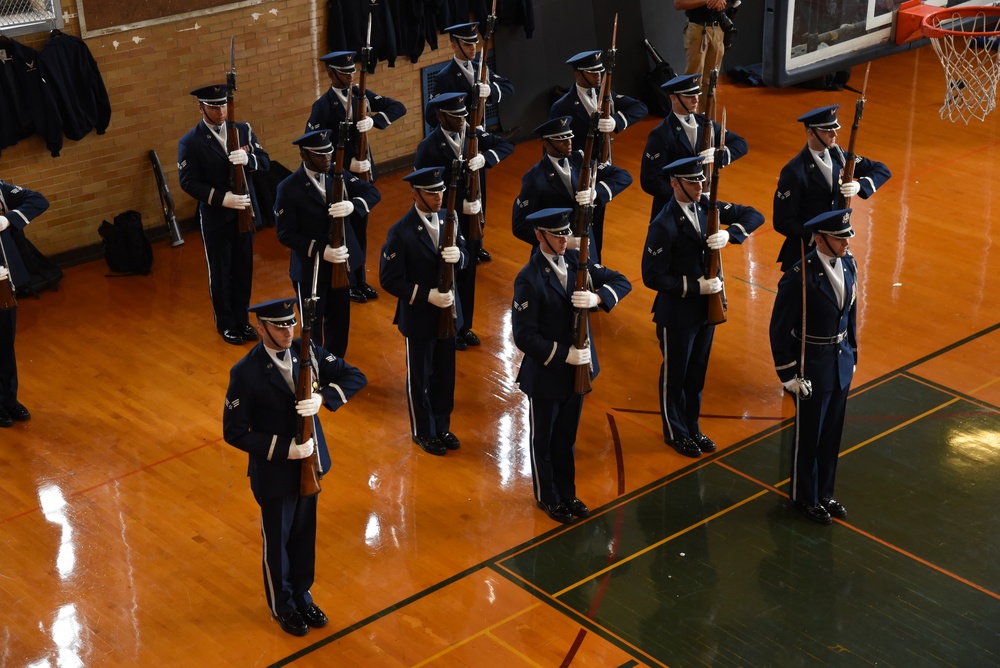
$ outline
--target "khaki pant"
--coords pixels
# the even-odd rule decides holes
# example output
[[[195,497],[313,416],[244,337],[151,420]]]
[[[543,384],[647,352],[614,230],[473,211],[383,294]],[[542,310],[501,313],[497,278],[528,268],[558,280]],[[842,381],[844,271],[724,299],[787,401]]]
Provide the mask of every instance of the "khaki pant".
[[[720,69],[724,52],[723,39],[724,35],[720,26],[703,26],[699,24],[689,22],[684,29],[684,47],[686,54],[685,74],[701,73],[700,83],[704,92],[707,90],[711,70]],[[699,99],[699,109],[704,112],[705,93]]]

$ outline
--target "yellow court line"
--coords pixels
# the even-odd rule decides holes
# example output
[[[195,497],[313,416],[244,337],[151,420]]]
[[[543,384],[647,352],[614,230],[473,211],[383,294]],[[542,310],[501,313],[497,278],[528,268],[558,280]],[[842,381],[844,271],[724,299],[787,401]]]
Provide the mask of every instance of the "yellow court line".
[[[541,606],[542,601],[536,601],[535,603],[510,615],[506,618],[501,620],[458,642],[453,644],[437,653],[414,665],[414,668],[428,664],[477,638],[488,636],[492,638],[520,656],[533,665],[539,668],[544,668],[536,663],[525,657],[492,634],[493,630],[508,623],[513,620]]]
[[[689,526],[682,530],[662,539],[631,555],[613,563],[577,582],[553,594],[553,598],[557,598],[590,580],[594,579],[666,543],[702,525],[770,492],[765,489],[696,523]]]
[[[841,457],[846,454],[854,451],[868,444],[880,439],[913,423],[941,410],[946,407],[958,402],[961,399],[957,397],[951,400],[931,409],[921,414],[903,422],[852,447],[847,450],[841,451],[840,455]]]

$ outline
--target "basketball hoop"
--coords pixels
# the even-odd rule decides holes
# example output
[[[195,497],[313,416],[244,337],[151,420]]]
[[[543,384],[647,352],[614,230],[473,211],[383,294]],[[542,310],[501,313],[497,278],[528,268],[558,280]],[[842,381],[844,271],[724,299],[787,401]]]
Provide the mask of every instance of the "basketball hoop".
[[[972,117],[982,121],[996,106],[997,85],[1000,80],[1000,7],[970,6],[958,8],[946,8],[924,16],[921,27],[923,34],[928,37],[944,68],[946,87],[944,103],[940,110],[940,117],[954,122],[961,118],[967,125]]]

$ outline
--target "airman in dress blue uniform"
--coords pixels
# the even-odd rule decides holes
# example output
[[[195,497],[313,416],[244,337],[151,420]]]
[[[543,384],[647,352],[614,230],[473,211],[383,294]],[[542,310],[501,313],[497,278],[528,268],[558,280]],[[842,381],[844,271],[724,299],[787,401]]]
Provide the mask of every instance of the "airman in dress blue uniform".
[[[516,380],[529,401],[531,461],[535,502],[553,520],[566,523],[589,514],[589,508],[576,496],[574,451],[584,396],[574,391],[574,379],[577,365],[590,365],[592,381],[600,370],[592,336],[586,349],[574,346],[574,320],[577,310],[584,309],[585,317],[595,308],[611,311],[631,290],[631,283],[621,273],[588,261],[589,285],[587,290],[573,290],[579,263],[579,251],[568,249],[570,208],[549,208],[528,215],[528,223],[533,226],[539,244],[515,280],[512,319],[514,342],[524,355]]]
[[[781,170],[774,199],[772,224],[777,231],[786,237],[778,256],[782,271],[786,271],[802,257],[801,243],[812,245],[812,236],[804,230],[804,223],[822,213],[841,208],[845,197],[859,196],[863,199],[870,198],[892,175],[885,164],[862,157],[856,157],[853,182],[841,183],[841,174],[844,168],[844,155],[836,142],[839,125],[836,114],[839,105],[831,105],[812,110],[799,117],[798,121],[804,124],[807,140],[806,146]]]
[[[439,216],[446,188],[443,178],[444,167],[433,166],[413,171],[404,178],[410,185],[414,207],[390,228],[382,252],[380,271],[380,286],[398,299],[394,322],[405,339],[406,357],[406,390],[412,440],[427,453],[443,455],[460,447],[460,441],[451,431],[451,416],[454,406],[455,374],[455,337],[438,338],[441,310],[454,308],[456,332],[464,326],[461,303],[455,299],[454,289],[444,293],[437,288],[442,260],[460,271],[470,262],[460,230],[455,230],[455,246],[440,247],[447,221]]]
[[[708,198],[702,195],[704,177],[702,156],[695,156],[676,161],[664,167],[670,178],[674,195],[649,225],[642,261],[643,284],[656,292],[652,310],[663,359],[659,380],[660,410],[665,441],[683,455],[693,457],[716,451],[716,444],[701,431],[699,421],[702,395],[715,328],[708,320],[708,296],[723,289],[721,275],[706,276],[706,251],[720,249],[730,243],[742,244],[752,232],[763,224],[764,216],[750,206],[718,202],[720,232],[707,236]]]
[[[572,150],[571,141],[574,135],[570,125],[572,118],[566,116],[548,120],[534,129],[534,134],[542,139],[543,158],[528,170],[522,178],[521,190],[513,206],[512,219],[512,229],[514,236],[536,247],[538,243],[533,226],[527,219],[528,215],[546,208],[560,208],[573,207],[575,203],[595,203],[595,217],[612,199],[632,184],[632,177],[627,171],[611,164],[601,164],[597,166],[595,187],[578,191],[580,172],[583,166],[583,153]],[[597,264],[600,260],[595,234],[592,226],[591,230],[590,255]]]
[[[650,132],[642,158],[640,176],[640,185],[645,192],[653,196],[651,218],[655,217],[666,203],[673,197],[670,176],[662,167],[681,159],[702,155],[704,166],[713,164],[722,126],[712,121],[712,147],[699,152],[709,120],[704,113],[698,113],[698,103],[701,92],[699,81],[701,74],[689,74],[675,77],[661,86],[670,96],[672,108],[670,114]],[[744,138],[727,129],[724,150],[720,158],[720,167],[724,167],[748,153],[748,145]]]
[[[465,168],[477,172],[480,178],[480,194],[485,195],[486,182],[485,171],[512,153],[515,148],[512,143],[498,135],[477,129],[479,154],[475,156],[465,156],[469,126],[466,120],[465,93],[456,92],[439,95],[427,102],[425,117],[435,128],[417,147],[414,163],[416,169],[440,165],[446,167],[442,178],[446,184],[451,184],[453,160],[466,159]],[[470,262],[457,276],[457,296],[462,305],[464,325],[456,337],[457,350],[465,350],[470,345],[480,345],[480,339],[472,329],[475,303],[476,262]],[[479,225],[478,216],[484,204],[484,199],[468,201],[466,197],[466,179],[461,175],[458,182],[457,201],[461,203],[460,224],[470,257],[476,258],[483,241],[469,239],[470,219]]]
[[[181,188],[198,202],[197,210],[208,267],[210,293],[217,329],[225,342],[236,345],[255,340],[257,335],[247,319],[252,286],[253,266],[253,233],[240,233],[237,212],[252,206],[257,223],[262,220],[250,172],[269,170],[270,160],[248,123],[235,122],[240,147],[230,153],[227,149],[227,85],[204,86],[190,92],[197,99],[203,119],[180,139],[178,151],[178,174]],[[248,174],[247,181],[249,196],[235,194],[232,190],[232,166],[242,166]]]
[[[779,282],[770,324],[770,343],[776,371],[786,390],[795,396],[796,414],[789,494],[795,506],[810,520],[829,525],[831,517],[846,518],[847,510],[834,497],[834,484],[849,391],[858,358],[858,346],[856,337],[857,287],[857,265],[849,250],[848,239],[854,235],[850,221],[851,209],[821,213],[803,225],[804,231],[816,237],[815,248],[783,275]],[[805,340],[805,365],[801,364],[803,335]],[[805,330],[803,334],[803,300],[806,306]]]
[[[317,495],[299,496],[302,461],[318,448],[321,471],[329,471],[331,461],[322,426],[316,415],[323,404],[331,411],[337,410],[366,385],[367,379],[361,371],[316,345],[310,345],[315,387],[312,397],[297,401],[295,390],[302,356],[300,339],[294,339],[295,298],[265,301],[250,308],[257,318],[256,327],[260,340],[231,370],[223,418],[223,434],[227,443],[249,454],[248,471],[252,493],[261,510],[264,585],[270,612],[284,631],[293,635],[305,635],[311,627],[325,627],[328,618],[314,602],[310,589],[314,580]],[[312,419],[313,437],[300,444],[294,439],[301,419]]]
[[[331,276],[334,263],[346,263],[348,272],[364,255],[351,222],[356,218],[365,218],[382,197],[375,187],[338,165],[332,165],[333,149],[330,130],[323,129],[309,132],[294,140],[303,161],[298,170],[281,182],[277,188],[274,216],[278,241],[292,249],[289,272],[300,301],[311,297],[316,255],[320,255],[316,286],[318,300],[312,340],[338,357],[345,357],[348,345],[350,320],[350,303],[347,288],[331,290]],[[332,248],[329,243],[330,217],[345,218],[344,235],[345,245],[340,248]],[[332,203],[334,175],[330,167],[342,173],[345,197],[341,202]]]

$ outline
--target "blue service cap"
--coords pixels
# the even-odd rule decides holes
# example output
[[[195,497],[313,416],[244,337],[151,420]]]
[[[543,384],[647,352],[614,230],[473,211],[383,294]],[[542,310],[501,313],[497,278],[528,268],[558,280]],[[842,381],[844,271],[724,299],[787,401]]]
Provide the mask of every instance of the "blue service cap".
[[[437,166],[434,166],[417,169],[403,177],[403,180],[409,183],[413,189],[419,189],[431,192],[443,192],[446,188],[443,178],[445,167]]]
[[[562,116],[551,119],[540,125],[533,130],[534,134],[544,139],[551,139],[556,140],[572,138],[574,135],[570,126],[572,119],[570,116]]]
[[[200,103],[209,106],[221,107],[226,105],[229,89],[226,84],[216,84],[214,85],[204,86],[190,91],[191,95],[196,97]]]
[[[534,228],[556,236],[568,236],[572,234],[569,219],[573,209],[569,208],[546,208],[529,214],[526,218],[526,221],[530,222]]]
[[[352,73],[356,71],[355,64],[356,52],[352,51],[336,51],[321,56],[319,60],[327,65],[327,67],[344,73]]]
[[[693,73],[676,76],[663,84],[659,87],[669,94],[676,95],[701,95],[700,81],[701,73]]]
[[[831,105],[812,110],[798,117],[797,121],[804,123],[806,128],[812,128],[824,130],[835,130],[841,127],[837,119],[836,113],[840,105]]]
[[[599,72],[605,70],[601,59],[602,51],[598,50],[577,53],[565,62],[580,71]]]
[[[698,156],[683,158],[672,162],[662,168],[662,171],[672,177],[694,182],[701,182],[705,180],[702,156]]]
[[[467,116],[467,110],[465,104],[466,93],[462,92],[450,92],[435,96],[427,103],[426,110],[426,115],[429,117],[434,116],[439,111],[455,116]]]
[[[295,310],[296,298],[285,298],[266,301],[250,306],[248,310],[256,315],[259,321],[264,322],[279,327],[291,327],[297,325]]]
[[[444,29],[444,32],[450,35],[450,37],[460,41],[472,44],[478,43],[479,39],[478,26],[478,22],[472,22],[453,25]]]
[[[314,153],[325,154],[333,153],[333,146],[330,137],[332,131],[325,129],[320,129],[308,132],[299,137],[292,142],[293,144],[310,151]]]
[[[823,234],[840,238],[849,238],[855,235],[850,223],[850,216],[853,209],[847,209],[840,209],[822,213],[811,219],[803,225],[804,229],[815,234]]]

